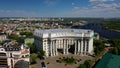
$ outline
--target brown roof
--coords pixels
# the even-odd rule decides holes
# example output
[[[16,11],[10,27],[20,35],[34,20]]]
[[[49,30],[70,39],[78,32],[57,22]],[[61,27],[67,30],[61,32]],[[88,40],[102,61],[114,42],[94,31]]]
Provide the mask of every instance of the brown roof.
[[[30,52],[27,50],[24,51],[20,54],[26,54]]]

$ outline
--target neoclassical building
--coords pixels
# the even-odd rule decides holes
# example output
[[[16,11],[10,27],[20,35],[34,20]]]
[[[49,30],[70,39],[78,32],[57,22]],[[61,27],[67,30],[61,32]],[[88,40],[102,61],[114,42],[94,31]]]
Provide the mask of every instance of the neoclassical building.
[[[70,53],[82,55],[88,55],[93,53],[93,38],[94,32],[92,30],[78,29],[50,29],[46,30],[35,30],[34,34],[34,38],[35,46],[37,49],[38,50],[44,50],[47,57],[51,56],[55,56],[59,54],[57,53],[60,52],[63,54],[68,54]]]

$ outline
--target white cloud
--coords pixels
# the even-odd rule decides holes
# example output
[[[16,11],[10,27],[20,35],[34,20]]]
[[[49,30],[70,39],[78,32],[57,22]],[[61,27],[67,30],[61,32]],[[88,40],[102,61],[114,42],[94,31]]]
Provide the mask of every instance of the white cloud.
[[[75,16],[80,17],[120,17],[120,4],[118,3],[113,3],[111,4],[99,4],[94,6],[90,8],[81,9],[75,10],[73,10],[69,12],[63,14],[64,16],[68,16],[69,18],[69,16],[74,17],[72,16],[77,17]]]
[[[93,8],[120,8],[120,3],[114,3],[108,4],[102,3],[100,4],[95,5],[97,6],[93,6]]]
[[[89,2],[104,2],[111,1],[115,1],[113,0],[89,0]]]
[[[76,6],[74,7],[73,8],[73,9],[78,10],[80,8]]]
[[[58,0],[44,0],[44,4],[49,7],[54,6],[58,3]]]
[[[75,3],[72,3],[72,5],[75,5]]]

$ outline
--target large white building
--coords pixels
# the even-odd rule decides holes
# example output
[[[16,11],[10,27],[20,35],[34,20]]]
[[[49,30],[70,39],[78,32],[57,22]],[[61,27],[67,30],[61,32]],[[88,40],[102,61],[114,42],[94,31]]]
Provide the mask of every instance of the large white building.
[[[92,54],[93,52],[93,38],[94,32],[92,30],[76,29],[50,29],[46,30],[35,30],[34,35],[35,47],[36,45],[37,50],[44,50],[47,57],[51,56],[55,56],[59,54],[57,53],[60,52],[64,54],[69,54],[70,52],[74,54],[85,55]]]

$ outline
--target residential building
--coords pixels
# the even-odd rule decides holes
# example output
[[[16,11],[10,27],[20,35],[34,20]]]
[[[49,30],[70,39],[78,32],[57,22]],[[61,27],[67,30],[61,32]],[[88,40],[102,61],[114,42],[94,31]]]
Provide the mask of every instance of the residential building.
[[[23,60],[29,62],[30,60],[29,59],[30,55],[30,51],[28,47],[26,45],[22,44],[20,44],[14,41],[7,40],[2,43],[4,44],[0,46],[0,68],[13,68],[16,62],[20,60]]]

